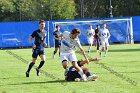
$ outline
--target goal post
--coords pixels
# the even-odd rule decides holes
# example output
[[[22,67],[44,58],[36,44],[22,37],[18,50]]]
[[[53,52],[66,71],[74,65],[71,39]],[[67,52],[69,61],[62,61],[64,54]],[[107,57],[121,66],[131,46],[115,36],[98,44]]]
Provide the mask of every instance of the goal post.
[[[127,43],[132,44],[134,43],[133,36],[133,30],[132,19],[131,17],[129,18],[120,18],[122,19],[116,18],[96,20],[81,20],[83,21],[79,20],[78,21],[72,20],[60,21],[54,22],[52,23],[54,28],[54,30],[56,25],[60,25],[61,30],[62,32],[65,31],[70,31],[75,28],[79,28],[81,31],[81,35],[79,36],[81,43],[81,44],[85,45],[88,44],[85,32],[87,31],[89,25],[92,25],[93,29],[95,29],[97,24],[98,26],[99,24],[100,28],[102,28],[102,24],[104,21],[107,25],[107,28],[110,32],[111,36],[109,40],[110,43]]]

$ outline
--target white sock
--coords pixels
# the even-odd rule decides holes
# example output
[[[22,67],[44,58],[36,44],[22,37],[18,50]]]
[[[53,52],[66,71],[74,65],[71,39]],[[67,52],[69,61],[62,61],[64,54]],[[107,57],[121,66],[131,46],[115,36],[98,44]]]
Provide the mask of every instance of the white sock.
[[[82,69],[79,71],[78,72],[82,78],[83,79],[85,79],[84,74]]]
[[[89,46],[88,50],[90,53],[91,47],[91,46]]]

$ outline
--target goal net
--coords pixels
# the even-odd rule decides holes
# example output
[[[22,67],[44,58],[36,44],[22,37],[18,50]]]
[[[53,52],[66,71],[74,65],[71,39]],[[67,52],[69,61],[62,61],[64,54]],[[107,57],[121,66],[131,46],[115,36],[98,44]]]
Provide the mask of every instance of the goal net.
[[[93,25],[92,26],[95,31],[96,25],[97,25],[101,26],[99,27],[102,28],[102,24],[104,21],[107,25],[107,27],[106,27],[110,32],[111,36],[109,40],[110,43],[130,43],[132,44],[134,42],[133,39],[132,21],[132,18],[124,18],[122,19],[114,19],[98,20],[92,20],[76,21],[67,21],[69,20],[65,21],[57,22],[53,22],[53,27],[55,31],[55,27],[56,25],[60,25],[60,27],[62,32],[65,31],[70,31],[75,28],[79,28],[81,31],[81,35],[79,37],[82,45],[84,45],[88,44],[87,39],[87,37],[85,33],[89,27],[89,25]]]

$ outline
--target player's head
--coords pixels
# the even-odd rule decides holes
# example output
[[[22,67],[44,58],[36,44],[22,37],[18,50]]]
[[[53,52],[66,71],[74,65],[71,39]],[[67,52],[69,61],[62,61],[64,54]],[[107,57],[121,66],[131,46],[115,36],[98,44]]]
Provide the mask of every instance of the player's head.
[[[44,29],[45,25],[45,21],[44,20],[40,20],[39,23],[40,29]]]
[[[92,29],[92,25],[89,25],[89,28]]]
[[[76,28],[72,30],[71,33],[71,38],[75,39],[76,38],[77,38],[80,33],[80,29]]]
[[[56,30],[59,31],[60,30],[60,26],[58,25],[56,25]]]
[[[105,22],[102,24],[103,28],[106,28],[106,23]]]
[[[99,29],[101,27],[98,25],[96,25],[96,29]]]

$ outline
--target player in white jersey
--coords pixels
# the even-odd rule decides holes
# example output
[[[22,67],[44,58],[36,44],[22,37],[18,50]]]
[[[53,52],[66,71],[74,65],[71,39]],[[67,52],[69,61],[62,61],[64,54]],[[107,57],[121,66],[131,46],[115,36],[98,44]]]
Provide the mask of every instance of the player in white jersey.
[[[91,47],[93,44],[95,32],[93,28],[92,30],[92,25],[89,25],[89,28],[86,32],[87,37],[89,45],[88,52],[89,53],[91,49]]]
[[[104,58],[106,56],[108,49],[109,44],[108,40],[110,37],[110,33],[108,29],[106,29],[106,23],[104,23],[102,24],[103,28],[101,29],[100,30],[98,34],[99,37],[101,41],[102,46],[102,50],[101,51],[104,51]],[[101,52],[100,51],[100,56],[101,56]]]
[[[70,32],[66,31],[64,31],[62,35],[63,35],[63,38],[61,42],[60,51],[60,58],[62,61],[63,68],[67,71],[68,69],[67,70],[68,66],[68,61],[70,61],[74,67],[78,72],[84,81],[86,81],[86,77],[84,73],[83,74],[83,70],[79,67],[77,63],[77,59],[75,53],[74,48],[77,47],[79,48],[85,59],[86,61],[87,59],[87,63],[89,62],[88,58],[87,58],[83,49],[78,38],[79,33],[80,35],[80,30],[78,29],[74,29]]]

